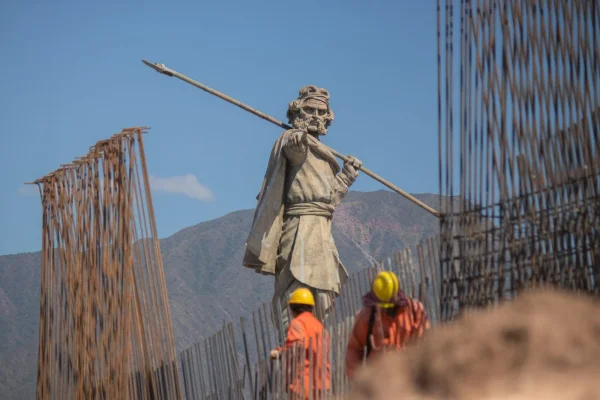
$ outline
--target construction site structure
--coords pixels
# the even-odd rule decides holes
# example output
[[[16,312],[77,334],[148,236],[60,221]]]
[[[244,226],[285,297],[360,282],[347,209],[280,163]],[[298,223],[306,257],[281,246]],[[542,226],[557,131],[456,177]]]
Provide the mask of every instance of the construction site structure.
[[[331,386],[318,394],[323,397],[348,395],[351,387],[343,371],[345,348],[354,317],[377,269],[389,269],[397,272],[401,288],[424,303],[433,325],[444,323],[471,309],[487,307],[512,299],[526,289],[550,285],[597,295],[600,291],[599,201],[600,9],[597,1],[576,0],[558,1],[438,0],[438,82],[440,233],[413,249],[405,249],[384,262],[366,266],[343,286],[325,326],[330,335]],[[265,304],[247,319],[225,322],[221,330],[182,351],[177,358],[143,150],[142,128],[132,128],[96,144],[87,155],[36,181],[40,186],[43,209],[38,398],[251,399],[287,398],[288,360],[303,356],[302,348],[288,353],[277,363],[270,360],[268,351],[283,343],[281,329],[276,329],[281,311]],[[312,369],[318,362],[307,360]]]

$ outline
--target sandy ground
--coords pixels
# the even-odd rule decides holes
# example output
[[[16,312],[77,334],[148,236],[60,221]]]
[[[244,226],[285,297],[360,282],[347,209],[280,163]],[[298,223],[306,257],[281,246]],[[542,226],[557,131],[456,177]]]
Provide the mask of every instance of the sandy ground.
[[[583,400],[600,399],[600,302],[587,296],[555,291],[544,290],[524,293],[514,301],[495,308],[465,315],[453,322],[431,330],[422,342],[414,345],[405,353],[388,353],[375,360],[359,374],[350,399],[476,399],[480,400],[503,399],[574,399]]]

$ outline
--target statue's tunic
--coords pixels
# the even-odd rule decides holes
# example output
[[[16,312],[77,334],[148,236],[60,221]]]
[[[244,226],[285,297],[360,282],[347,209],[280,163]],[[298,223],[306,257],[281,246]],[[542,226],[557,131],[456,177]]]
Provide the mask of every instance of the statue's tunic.
[[[302,149],[294,148],[289,141],[292,131],[286,131],[280,137],[274,146],[258,201],[251,231],[246,244],[247,248],[244,260],[244,266],[255,268],[258,272],[276,275],[274,299],[283,295],[292,282],[296,280],[312,288],[339,293],[339,286],[347,280],[348,275],[340,260],[331,232],[331,225],[333,212],[348,190],[343,173],[338,175],[340,168],[333,154],[319,145],[317,140],[309,136],[309,144]]]

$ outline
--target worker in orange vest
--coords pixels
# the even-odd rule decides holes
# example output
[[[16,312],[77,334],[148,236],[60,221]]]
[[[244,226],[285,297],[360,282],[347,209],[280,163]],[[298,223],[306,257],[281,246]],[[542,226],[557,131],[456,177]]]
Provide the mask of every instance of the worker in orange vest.
[[[293,319],[289,326],[284,346],[271,351],[271,359],[278,359],[283,351],[287,351],[288,362],[285,367],[287,380],[292,398],[308,398],[312,387],[313,392],[313,399],[323,398],[323,384],[326,390],[330,388],[329,336],[321,323],[313,314],[315,303],[312,292],[307,288],[299,288],[292,293],[288,302]],[[297,364],[293,369],[291,365],[293,356],[291,349],[296,345],[300,345],[301,352],[296,357]],[[294,377],[289,376],[294,369],[296,372]],[[322,365],[325,360],[325,366]]]
[[[352,332],[347,346],[346,359],[346,373],[349,379],[353,380],[356,370],[363,362],[365,350],[367,360],[375,354],[388,350],[397,350],[404,349],[408,341],[413,338],[422,336],[425,329],[429,329],[429,321],[422,303],[414,299],[409,298],[399,287],[398,277],[391,271],[382,271],[377,274],[372,283],[371,290],[363,298],[363,307],[356,316]]]

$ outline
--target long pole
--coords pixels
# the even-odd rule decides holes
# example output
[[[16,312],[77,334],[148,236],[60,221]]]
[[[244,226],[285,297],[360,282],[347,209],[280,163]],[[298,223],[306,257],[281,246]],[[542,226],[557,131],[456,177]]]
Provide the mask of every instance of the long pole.
[[[142,59],[143,63],[160,73],[171,77],[175,77],[241,108],[286,130],[292,129],[292,127],[237,100],[220,92],[198,82],[165,66],[164,64],[152,63]],[[414,197],[380,176],[361,165],[360,170],[372,178],[376,180],[395,192],[439,218],[439,212]],[[326,145],[321,142],[314,140],[315,144],[322,146],[329,150],[337,157],[348,163],[349,158]]]

